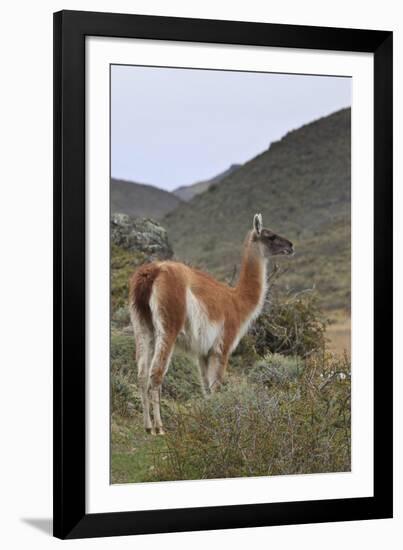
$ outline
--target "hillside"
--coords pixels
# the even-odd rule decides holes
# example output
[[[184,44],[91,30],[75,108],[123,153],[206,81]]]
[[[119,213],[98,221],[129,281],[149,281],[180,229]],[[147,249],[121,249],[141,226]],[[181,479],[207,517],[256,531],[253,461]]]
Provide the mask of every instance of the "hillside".
[[[218,183],[238,169],[242,165],[236,164],[232,164],[228,169],[214,177],[208,180],[204,180],[193,184],[188,186],[183,186],[176,189],[172,192],[183,201],[190,201],[193,197],[206,191],[207,191],[210,186]]]
[[[132,216],[145,217],[160,219],[166,214],[178,206],[182,201],[173,194],[166,191],[150,185],[146,185],[128,181],[111,178],[111,214],[124,213]]]
[[[241,245],[255,212],[262,212],[264,225],[292,240],[295,244],[296,254],[292,259],[280,258],[276,261],[288,270],[283,277],[284,288],[300,290],[316,287],[322,304],[326,309],[349,309],[350,287],[350,109],[344,109],[291,132],[264,152],[222,179],[219,185],[211,185],[207,191],[194,197],[191,202],[181,204],[164,218],[162,223],[167,228],[170,240],[177,257],[194,263],[211,271],[222,278],[229,276],[240,260]]]

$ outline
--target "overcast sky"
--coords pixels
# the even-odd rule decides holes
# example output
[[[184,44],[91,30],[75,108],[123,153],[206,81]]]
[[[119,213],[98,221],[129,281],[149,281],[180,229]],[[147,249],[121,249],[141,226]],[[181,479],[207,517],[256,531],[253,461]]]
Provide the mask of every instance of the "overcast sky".
[[[234,163],[243,163],[268,148],[269,144],[301,125],[351,105],[351,78],[185,69],[156,68],[113,65],[111,71],[111,171],[113,177],[151,184],[169,190],[215,176]]]

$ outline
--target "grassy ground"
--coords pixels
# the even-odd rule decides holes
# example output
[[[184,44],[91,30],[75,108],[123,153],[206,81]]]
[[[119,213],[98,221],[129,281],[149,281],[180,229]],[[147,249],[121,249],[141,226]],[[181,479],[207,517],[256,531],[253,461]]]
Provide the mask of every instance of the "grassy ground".
[[[115,414],[112,419],[111,431],[112,435],[112,458],[111,481],[113,483],[143,482],[152,479],[153,470],[155,469],[153,456],[156,454],[163,453],[166,448],[165,439],[162,437],[152,437],[144,432],[142,420],[142,415],[137,411],[132,417],[126,418]]]
[[[194,479],[350,471],[350,363],[348,358],[349,342],[349,317],[338,309],[332,309],[329,324],[319,309],[315,291],[302,292],[284,291],[275,279],[284,275],[275,271],[271,276],[267,307],[244,338],[231,358],[225,384],[221,391],[207,400],[202,397],[197,367],[187,356],[179,353],[174,356],[162,388],[162,415],[167,434],[163,437],[148,436],[144,431],[134,355],[134,341],[127,308],[127,282],[130,274],[145,259],[113,246],[112,253],[111,394],[111,483],[127,483],[187,479]]]
[[[258,359],[245,349],[231,360],[227,379],[222,391],[205,400],[201,395],[196,366],[184,355],[175,356],[163,388],[162,414],[167,433],[164,437],[147,435],[144,431],[141,410],[138,399],[133,359],[133,338],[129,335],[115,329],[112,336],[112,448],[111,477],[112,483],[126,483],[182,479],[197,479],[342,471],[350,471],[350,365],[348,359],[327,352],[306,358],[271,355]]]

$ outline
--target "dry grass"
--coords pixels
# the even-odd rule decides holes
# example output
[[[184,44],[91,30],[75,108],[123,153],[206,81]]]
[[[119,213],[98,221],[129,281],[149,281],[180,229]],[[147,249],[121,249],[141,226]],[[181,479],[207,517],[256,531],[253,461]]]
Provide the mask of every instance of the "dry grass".
[[[347,353],[348,356],[351,356],[351,319],[349,313],[342,311],[336,311],[331,315],[330,322],[327,327],[326,334],[328,341],[328,350],[339,354]]]
[[[244,363],[240,357],[230,366],[226,383],[221,391],[206,400],[201,397],[198,385],[196,367],[184,357],[175,358],[166,380],[163,391],[162,414],[167,433],[164,438],[147,436],[144,432],[142,418],[138,405],[134,371],[126,370],[133,368],[132,345],[128,336],[114,336],[113,343],[122,350],[122,354],[114,354],[113,379],[118,375],[124,378],[128,384],[115,396],[112,423],[112,483],[190,479],[197,479],[349,471],[350,467],[350,364],[348,358],[325,352],[318,352],[306,358],[270,354],[254,361],[251,357]],[[189,383],[191,373],[195,382]]]
[[[112,445],[111,452],[111,483],[126,483],[169,480],[217,478],[350,471],[350,365],[348,352],[349,318],[340,312],[332,312],[330,324],[323,318],[313,291],[279,293],[276,287],[277,270],[271,277],[267,307],[231,358],[225,385],[219,393],[206,400],[202,399],[196,365],[187,356],[179,354],[174,357],[164,382],[162,393],[162,414],[167,433],[165,437],[151,437],[144,433],[134,357],[134,340],[131,330],[127,330],[128,317],[125,307],[125,281],[133,260],[121,254],[114,259],[112,283],[114,287],[111,350]]]
[[[335,360],[332,354],[299,363],[299,369],[292,363],[284,364],[281,375],[274,369],[266,373],[264,363],[259,366],[266,383],[256,383],[247,377],[229,382],[224,390],[207,400],[198,399],[185,405],[177,405],[170,410],[167,425],[166,448],[154,454],[154,469],[152,475],[153,480],[202,479],[349,471],[350,467],[350,367],[347,359]]]

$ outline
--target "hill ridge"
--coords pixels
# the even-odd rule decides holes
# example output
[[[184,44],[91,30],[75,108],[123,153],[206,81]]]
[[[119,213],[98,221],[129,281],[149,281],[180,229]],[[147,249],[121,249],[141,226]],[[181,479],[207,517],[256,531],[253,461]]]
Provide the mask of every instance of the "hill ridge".
[[[188,260],[222,277],[232,271],[234,265],[239,263],[240,252],[244,236],[250,227],[254,212],[262,212],[264,225],[296,242],[297,257],[287,263],[289,270],[284,279],[285,287],[300,289],[316,286],[324,302],[328,302],[329,307],[349,307],[350,285],[350,188],[351,110],[346,108],[306,124],[287,133],[282,139],[272,143],[267,149],[224,178],[219,185],[214,185],[188,202],[182,203],[162,220],[168,231],[170,240],[178,258]]]
[[[213,177],[205,180],[201,180],[189,185],[185,186],[181,186],[173,190],[173,193],[180,198],[185,201],[189,201],[193,199],[197,195],[207,191],[210,186],[219,183],[226,177],[242,166],[241,164],[232,163],[227,169]]]
[[[168,191],[152,185],[121,179],[111,178],[110,184],[111,198],[111,214],[121,213],[137,217],[147,217],[154,218],[158,220],[169,212],[177,207],[183,200]]]

